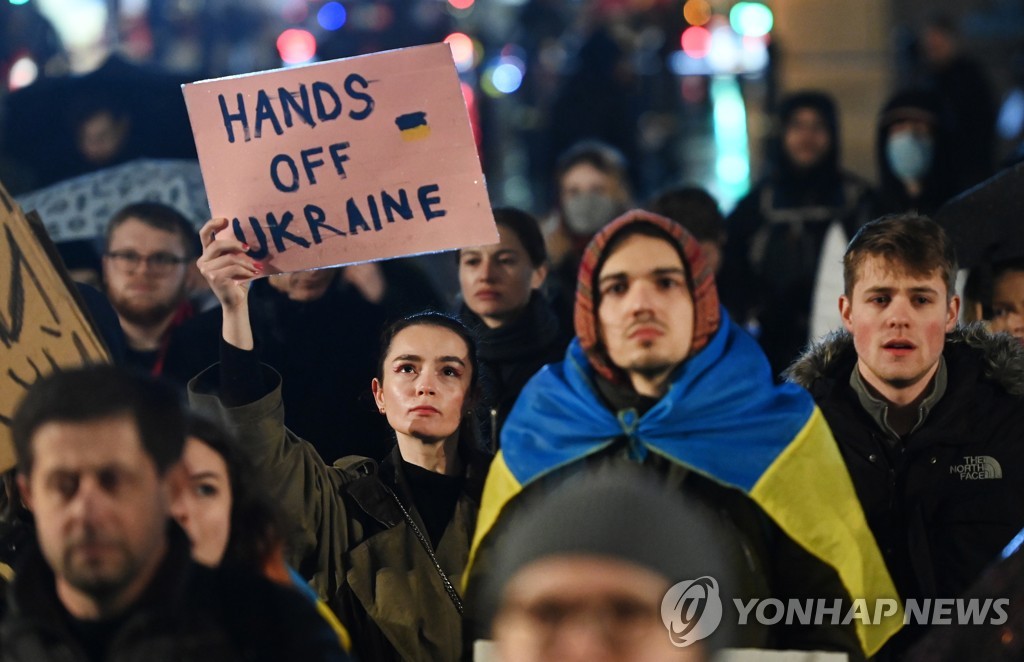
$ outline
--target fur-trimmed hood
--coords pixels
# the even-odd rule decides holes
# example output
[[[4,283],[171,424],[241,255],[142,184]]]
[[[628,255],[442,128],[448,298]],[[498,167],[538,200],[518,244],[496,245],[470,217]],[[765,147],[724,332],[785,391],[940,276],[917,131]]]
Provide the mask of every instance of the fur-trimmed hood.
[[[959,325],[946,336],[946,353],[951,346],[962,345],[976,351],[985,362],[984,375],[999,384],[1011,395],[1024,396],[1024,346],[1015,338],[1007,334],[992,334],[983,323],[972,323],[968,325]],[[811,343],[806,350],[783,374],[786,380],[800,385],[810,390],[817,381],[826,378],[834,378],[839,368],[854,361],[853,337],[845,330],[836,330]]]

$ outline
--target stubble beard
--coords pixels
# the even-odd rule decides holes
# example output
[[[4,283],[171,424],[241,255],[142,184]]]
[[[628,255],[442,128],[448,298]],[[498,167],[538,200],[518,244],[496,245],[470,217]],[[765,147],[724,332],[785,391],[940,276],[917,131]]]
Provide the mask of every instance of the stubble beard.
[[[184,283],[179,291],[172,297],[162,302],[139,303],[131,298],[112,294],[109,295],[110,302],[119,316],[129,323],[139,326],[146,327],[153,326],[162,322],[175,312],[185,299],[186,289]]]
[[[124,545],[116,545],[116,561],[107,562],[114,567],[100,570],[91,568],[85,563],[76,559],[74,545],[69,545],[63,552],[63,578],[66,583],[100,603],[108,602],[117,596],[131,581],[140,569],[138,561]]]

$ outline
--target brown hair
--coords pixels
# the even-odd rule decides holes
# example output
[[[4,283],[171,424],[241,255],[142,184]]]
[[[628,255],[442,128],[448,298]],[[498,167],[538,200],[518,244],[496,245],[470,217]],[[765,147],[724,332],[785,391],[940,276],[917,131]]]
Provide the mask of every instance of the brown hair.
[[[190,258],[201,253],[198,236],[195,230],[186,217],[173,207],[159,202],[137,202],[129,205],[121,209],[112,217],[107,226],[105,238],[105,249],[109,251],[112,236],[116,229],[129,220],[134,219],[149,227],[179,236],[186,253],[185,257]]]
[[[895,269],[917,276],[928,277],[937,269],[947,288],[947,300],[955,293],[955,282],[958,266],[953,243],[942,227],[928,217],[914,213],[904,213],[885,216],[865,224],[855,235],[848,246],[843,259],[845,295],[851,296],[862,265],[867,257],[882,257]]]

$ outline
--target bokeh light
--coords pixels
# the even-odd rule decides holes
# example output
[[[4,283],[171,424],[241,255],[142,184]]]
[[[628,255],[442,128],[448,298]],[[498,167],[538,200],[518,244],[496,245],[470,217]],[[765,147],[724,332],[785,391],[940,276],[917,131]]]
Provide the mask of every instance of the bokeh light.
[[[727,26],[712,29],[709,51],[707,59],[712,70],[717,73],[732,73],[737,72],[740,66],[741,50],[740,38]]]
[[[757,2],[739,2],[730,9],[729,17],[730,23],[735,31],[740,35],[750,37],[760,37],[769,33],[773,26],[774,17],[771,10],[764,4]]]
[[[688,0],[683,7],[683,12],[685,20],[692,26],[701,26],[705,24],[710,20],[712,13],[712,8],[707,0]]]
[[[31,85],[36,79],[39,72],[37,64],[27,55],[16,60],[10,68],[8,82],[8,90],[13,91]]]
[[[347,13],[344,7],[341,3],[332,1],[327,3],[321,7],[317,14],[317,19],[320,26],[324,29],[330,31],[334,31],[343,27],[347,19]]]
[[[104,0],[40,0],[36,4],[43,15],[49,20],[56,30],[64,46],[70,50],[84,49],[97,45],[102,39],[107,26],[107,6]]]
[[[282,61],[288,64],[299,64],[311,61],[316,53],[316,39],[309,31],[294,28],[286,30],[279,35],[276,44]]]
[[[473,67],[475,58],[475,47],[472,39],[464,33],[458,32],[447,35],[444,41],[450,45],[455,63],[457,68],[461,73],[469,70]]]
[[[711,32],[705,28],[697,26],[692,26],[683,31],[681,38],[681,45],[684,52],[692,58],[699,59],[706,57],[709,51],[711,43]]]
[[[522,83],[523,77],[523,72],[514,64],[508,61],[504,61],[492,69],[491,77],[495,88],[499,91],[505,94],[511,94],[518,90]]]
[[[476,0],[448,0],[449,4],[454,8],[460,10],[465,10],[471,8],[474,4]]]

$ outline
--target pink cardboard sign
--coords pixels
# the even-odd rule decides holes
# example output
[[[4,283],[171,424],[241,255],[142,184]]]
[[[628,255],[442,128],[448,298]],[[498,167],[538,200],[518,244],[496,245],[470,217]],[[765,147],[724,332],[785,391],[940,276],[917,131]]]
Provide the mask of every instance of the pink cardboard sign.
[[[249,256],[264,263],[266,275],[494,243],[498,238],[458,76],[448,44],[435,44],[286,69],[198,82],[183,87],[212,215],[229,218],[235,235],[250,246]]]

